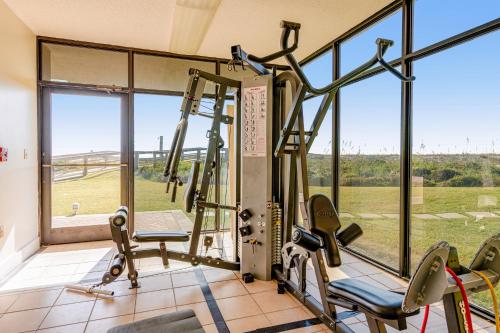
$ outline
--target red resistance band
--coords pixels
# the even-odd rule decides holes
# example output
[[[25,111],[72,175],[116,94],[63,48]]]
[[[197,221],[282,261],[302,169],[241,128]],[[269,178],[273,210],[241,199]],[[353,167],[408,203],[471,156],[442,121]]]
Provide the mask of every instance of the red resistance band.
[[[466,291],[464,286],[462,282],[455,272],[448,267],[445,267],[446,271],[452,276],[460,290],[461,294],[463,298],[465,314],[466,318],[467,329],[468,333],[473,333],[472,319],[471,317],[470,306],[468,300]],[[420,333],[425,333],[425,331],[428,319],[430,307],[429,305],[426,305],[424,315]]]

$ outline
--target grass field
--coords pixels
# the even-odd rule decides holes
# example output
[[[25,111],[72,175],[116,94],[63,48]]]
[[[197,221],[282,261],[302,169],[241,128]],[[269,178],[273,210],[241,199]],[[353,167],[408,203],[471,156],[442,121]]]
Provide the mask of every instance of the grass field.
[[[458,248],[462,262],[467,265],[484,239],[500,231],[500,218],[475,219],[464,212],[500,212],[500,188],[448,187],[426,187],[413,192],[424,198],[422,203],[413,205],[413,214],[460,213],[465,217],[458,219],[412,219],[412,267],[416,266],[421,255],[434,243],[439,240],[445,240]],[[72,215],[72,203],[77,202],[81,205],[78,214],[95,214],[110,213],[120,205],[120,174],[115,171],[86,176],[80,179],[55,183],[52,189],[53,215],[58,216]],[[341,219],[345,226],[352,222],[359,223],[364,231],[364,235],[354,243],[353,248],[392,267],[398,267],[399,231],[399,220],[395,218],[385,218],[362,219],[358,217],[346,218]],[[399,210],[399,187],[342,187],[340,194],[340,211],[355,215],[359,213],[388,214],[397,214]],[[179,209],[183,209],[182,198],[184,187],[179,188],[177,202],[170,202],[170,196],[165,193],[165,184],[136,177],[135,182],[135,208],[137,212]],[[473,296],[474,301],[484,306],[491,306],[487,292]],[[311,187],[311,194],[318,193],[330,194],[330,187]],[[477,207],[484,197],[489,197],[490,206]],[[495,289],[500,299],[500,286]]]

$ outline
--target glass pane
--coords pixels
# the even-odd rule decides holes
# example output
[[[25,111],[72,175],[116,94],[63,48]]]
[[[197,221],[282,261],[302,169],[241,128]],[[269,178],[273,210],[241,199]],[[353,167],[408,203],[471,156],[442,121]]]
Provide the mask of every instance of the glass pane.
[[[328,50],[328,51],[324,53],[310,62],[305,65],[303,69],[306,76],[314,87],[322,87],[331,83],[333,76],[333,55],[332,50]]]
[[[80,159],[80,163],[84,162],[84,157],[91,160],[99,154],[110,154],[110,158],[116,161],[114,154],[120,152],[121,142],[120,132],[121,128],[121,101],[119,97],[90,96],[67,94],[52,94],[51,102],[52,112],[51,118],[52,122],[52,163],[57,164],[74,164],[76,160]]]
[[[399,219],[400,135],[400,81],[387,72],[349,86],[342,88],[340,133],[341,137],[339,211],[343,227],[355,221],[362,227],[364,234],[350,246],[354,249],[393,268],[398,268],[399,230]]]
[[[184,93],[187,86],[189,75],[189,69],[192,68],[215,74],[216,63],[212,62],[206,62],[164,57],[138,54],[134,54],[134,87],[137,88],[161,90],[172,91]],[[214,86],[211,82],[207,82],[205,89],[205,93],[214,94],[215,90]]]
[[[52,181],[52,228],[57,228],[81,226],[88,226],[104,224],[108,224],[108,217],[119,207],[121,202],[120,197],[120,166],[97,167],[74,167],[58,166],[53,168]]]
[[[402,48],[402,12],[399,10],[357,35],[341,44],[341,66],[340,70],[342,75],[346,74],[368,60],[375,55],[377,49],[376,42],[377,38],[389,39],[394,41],[394,45],[388,49],[384,57],[385,60],[390,61],[400,57]]]
[[[54,166],[52,170],[52,228],[106,224],[107,218],[120,204],[120,195],[121,117],[121,99],[117,97],[88,96],[65,94],[51,94],[52,163]]]
[[[103,50],[88,48],[46,43],[43,43],[41,48],[42,80],[48,81],[103,85],[113,85],[123,87],[128,87],[128,53]]]
[[[500,42],[500,31],[415,62],[414,69],[417,79],[414,86],[413,175],[412,265],[417,265],[422,254],[435,242],[443,239],[458,248],[461,262],[467,267],[482,241],[500,231],[500,156],[498,151],[500,144],[500,72],[491,69],[498,62],[498,46]],[[487,291],[470,296],[475,303],[491,309],[491,299]],[[474,59],[474,63],[458,68],[460,59]],[[500,287],[496,286],[497,297],[500,297]],[[468,83],[464,92],[464,82]]]
[[[414,49],[417,50],[442,40],[493,20],[500,18],[500,1],[496,0],[478,0],[473,2],[466,0],[416,0],[414,7]]]
[[[191,230],[195,215],[194,211],[189,214],[185,212],[183,198],[185,186],[178,187],[176,202],[171,202],[171,194],[165,194],[166,183],[163,174],[164,162],[171,145],[180,114],[178,111],[182,103],[182,97],[145,94],[135,94],[135,117],[134,150],[135,162],[134,166],[135,188],[134,196],[135,210],[135,226],[136,230]],[[184,183],[187,182],[192,162],[196,160],[204,161],[208,142],[206,135],[212,124],[212,120],[208,118],[194,115],[189,117],[189,123],[184,144],[184,151],[179,168],[179,175]],[[221,187],[225,187],[226,179],[227,151],[223,148],[222,153]],[[214,212],[209,213],[207,229],[214,229]],[[213,99],[203,99],[201,104],[212,111]],[[227,127],[222,125],[221,134],[227,146]],[[221,188],[222,199],[224,199],[224,188]],[[221,220],[225,217],[221,213]],[[215,194],[211,193],[213,199]],[[201,182],[201,172],[199,178]]]
[[[307,158],[308,175],[310,195],[322,193],[331,198],[332,172],[332,157],[331,153],[332,143],[332,113],[330,107],[323,121],[317,136],[314,140],[313,144],[310,149]],[[321,103],[323,97],[319,96],[307,100],[303,104],[305,128],[308,131],[310,127]]]

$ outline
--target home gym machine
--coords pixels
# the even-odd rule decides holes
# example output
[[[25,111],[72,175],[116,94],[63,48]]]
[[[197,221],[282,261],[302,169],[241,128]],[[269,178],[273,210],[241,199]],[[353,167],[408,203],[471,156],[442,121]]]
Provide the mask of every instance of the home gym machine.
[[[349,330],[338,318],[333,304],[327,300],[327,284],[329,280],[325,267],[322,250],[308,251],[292,242],[299,234],[292,235],[293,230],[304,231],[296,241],[300,243],[308,241],[306,232],[314,229],[323,234],[337,234],[340,228],[340,223],[332,221],[335,210],[326,210],[320,213],[326,215],[316,224],[311,226],[311,221],[316,221],[308,214],[309,190],[307,175],[307,153],[311,147],[329,107],[338,89],[354,80],[378,63],[385,67],[390,67],[389,71],[402,80],[409,80],[393,69],[383,59],[384,52],[393,44],[390,40],[377,39],[377,52],[369,61],[327,86],[319,89],[312,87],[292,54],[298,46],[300,24],[282,21],[281,50],[266,57],[258,57],[247,53],[239,46],[232,46],[233,63],[245,64],[257,74],[259,79],[254,78],[242,81],[242,111],[245,116],[247,106],[244,96],[248,85],[255,89],[256,82],[264,82],[261,86],[269,87],[271,83],[273,101],[265,103],[269,109],[266,113],[275,116],[273,127],[273,153],[272,160],[273,180],[282,179],[282,185],[273,182],[272,193],[275,201],[268,203],[267,208],[277,205],[283,209],[284,220],[279,229],[279,244],[261,241],[264,234],[261,227],[262,213],[251,214],[255,218],[241,222],[255,232],[244,235],[250,241],[252,236],[258,239],[253,243],[251,251],[242,252],[241,262],[255,262],[256,253],[280,249],[280,260],[274,261],[274,276],[285,284],[287,289],[308,306],[330,327],[338,329],[341,325],[347,333]],[[310,129],[305,131],[302,110],[303,103],[307,93],[324,96]],[[308,259],[312,261],[321,298],[320,305],[306,290],[306,267]],[[265,72],[264,63],[284,56],[293,71],[285,72],[273,77]],[[325,259],[333,268],[341,264],[336,242],[329,241],[322,246],[325,250]],[[342,245],[346,245],[361,235],[360,227],[354,223],[336,236]],[[241,210],[252,213],[243,200],[246,196],[246,186],[241,187]],[[288,42],[291,32],[295,33],[293,45],[289,46]],[[292,276],[292,269],[296,269],[297,276]],[[242,247],[250,245],[243,240]],[[247,163],[243,160],[242,171]],[[276,228],[279,223],[272,223]],[[245,267],[243,263],[242,274]]]
[[[128,265],[128,277],[133,288],[138,287],[138,274],[134,264],[134,260],[143,258],[160,257],[165,268],[169,267],[169,259],[191,263],[194,266],[203,265],[232,270],[240,270],[239,262],[226,260],[225,258],[202,255],[198,252],[200,238],[203,233],[204,221],[207,222],[206,209],[231,210],[236,210],[236,207],[225,205],[210,200],[211,185],[216,169],[220,167],[220,160],[217,156],[225,143],[220,135],[221,124],[232,124],[234,117],[223,114],[227,90],[231,88],[240,89],[240,82],[194,69],[190,69],[188,85],[182,103],[180,120],[175,132],[170,151],[167,156],[164,172],[167,183],[167,192],[172,191],[172,201],[176,200],[177,188],[183,183],[179,173],[179,168],[190,114],[212,118],[212,124],[207,136],[209,142],[203,166],[199,160],[193,161],[189,177],[184,189],[184,208],[188,213],[195,209],[195,220],[191,235],[184,231],[136,231],[130,236],[127,228],[128,214],[128,207],[120,207],[109,219],[112,237],[117,246],[118,252],[109,270],[102,278],[102,284],[108,284],[117,279]],[[213,113],[203,113],[199,111],[205,86],[208,80],[215,83],[217,88]],[[186,242],[191,240],[188,252],[175,251],[167,249],[166,242]],[[160,248],[152,248],[141,249],[130,243],[130,239],[137,243],[158,242]],[[208,248],[212,245],[213,238],[205,237],[203,245]],[[198,190],[198,180],[201,167],[202,173],[200,188]],[[238,101],[235,106],[240,107]]]

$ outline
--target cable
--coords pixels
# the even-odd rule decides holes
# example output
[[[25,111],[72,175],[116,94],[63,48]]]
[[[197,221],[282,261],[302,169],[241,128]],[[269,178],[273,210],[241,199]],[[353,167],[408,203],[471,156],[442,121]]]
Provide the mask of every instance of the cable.
[[[496,333],[500,333],[500,318],[498,304],[494,288],[491,282],[487,276],[483,273],[479,271],[472,270],[472,273],[473,272],[482,278],[487,285],[489,289],[493,303],[493,307],[495,315],[496,329]]]
[[[430,310],[430,306],[428,303],[425,307],[424,317],[423,320],[421,328],[420,333],[425,333],[427,323],[429,315]]]
[[[472,319],[470,310],[470,306],[468,300],[466,291],[464,286],[462,282],[455,272],[453,270],[446,266],[445,268],[448,273],[452,276],[456,283],[459,288],[463,298],[465,314],[465,317],[468,330],[467,328],[468,333],[473,333]]]

